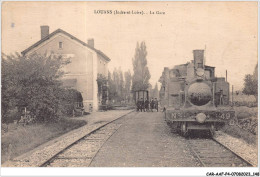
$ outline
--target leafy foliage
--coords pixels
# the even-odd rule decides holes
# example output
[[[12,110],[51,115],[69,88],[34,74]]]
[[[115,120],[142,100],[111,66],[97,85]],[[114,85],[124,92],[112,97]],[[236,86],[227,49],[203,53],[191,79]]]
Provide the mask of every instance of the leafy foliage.
[[[112,75],[110,71],[108,71],[108,94],[109,100],[114,100],[117,96],[116,85],[113,79],[113,73]]]
[[[148,89],[149,85],[149,80],[151,76],[149,70],[147,66],[147,58],[146,60],[147,55],[146,46],[145,42],[141,42],[140,47],[138,42],[135,51],[135,55],[132,61],[133,65],[134,75],[133,73],[132,84],[132,90],[135,91],[140,90],[144,90]]]
[[[254,71],[253,75],[249,74],[246,75],[244,79],[244,87],[242,92],[245,94],[250,95],[254,95],[256,98],[257,100],[258,92],[258,64],[257,64]]]
[[[129,103],[131,100],[131,91],[132,77],[130,70],[128,70],[128,71],[124,73],[125,83],[124,87],[125,89],[125,98]]]
[[[117,69],[116,67],[113,72],[113,78],[114,84],[117,94],[115,95],[116,97],[115,99],[120,102],[121,101],[123,100],[123,93],[124,85],[123,74],[121,68]]]
[[[109,100],[114,102],[119,103],[122,101],[130,102],[131,100],[131,77],[132,79],[131,72],[129,71],[125,72],[124,75],[121,69],[122,68],[115,68],[112,74],[110,73],[112,72],[108,72],[108,90]]]
[[[159,98],[159,90],[158,90],[158,84],[156,83],[156,85],[155,86],[154,89],[151,88],[150,90],[150,98],[157,98],[158,99]],[[152,86],[151,87],[152,87]]]
[[[76,108],[82,108],[84,106],[83,103],[83,98],[80,92],[74,89],[63,89],[63,90],[59,95],[59,99],[61,102],[60,106],[60,110],[62,114],[70,116],[73,115],[73,110]]]
[[[33,113],[39,121],[54,120],[58,117],[58,111],[61,105],[60,95],[64,90],[61,86],[61,81],[59,80],[63,75],[64,73],[61,69],[63,66],[69,63],[69,60],[65,60],[61,57],[57,57],[44,55],[39,55],[35,53],[29,56],[22,56],[17,53],[16,55],[7,56],[3,54],[2,57],[2,117],[4,122],[8,118],[7,111],[16,108],[20,111],[25,107]]]
[[[101,74],[98,74],[97,78],[98,90],[98,94],[100,95],[102,90],[102,86],[106,85],[107,79],[106,77]]]
[[[106,104],[107,96],[108,92],[107,94],[107,80],[106,76],[101,75],[103,74],[98,74],[97,79],[98,90],[98,94],[100,98],[100,100],[103,106],[104,105]]]

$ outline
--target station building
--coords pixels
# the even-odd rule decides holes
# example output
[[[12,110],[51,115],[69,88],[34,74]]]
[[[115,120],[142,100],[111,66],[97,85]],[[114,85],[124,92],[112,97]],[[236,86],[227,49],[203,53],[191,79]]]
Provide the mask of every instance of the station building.
[[[101,102],[102,96],[98,95],[98,89],[97,78],[99,73],[107,78],[108,74],[108,64],[110,60],[104,53],[94,47],[94,39],[88,39],[88,42],[86,43],[61,29],[58,29],[53,32],[49,34],[49,26],[41,26],[41,39],[37,42],[32,45],[28,48],[21,52],[24,56],[36,53],[43,55],[45,54],[50,55],[55,55],[70,59],[70,63],[64,67],[65,74],[62,79],[64,86],[78,90],[82,95],[84,108],[86,112],[93,111],[97,111]]]

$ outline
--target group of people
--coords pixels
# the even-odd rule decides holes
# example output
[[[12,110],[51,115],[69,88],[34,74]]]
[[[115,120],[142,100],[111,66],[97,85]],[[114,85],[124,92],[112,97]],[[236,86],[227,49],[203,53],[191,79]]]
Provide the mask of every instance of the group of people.
[[[152,97],[151,101],[147,100],[149,99],[143,100],[143,98],[140,99],[139,98],[136,104],[137,110],[137,111],[146,112],[151,111],[152,113],[154,109],[157,110],[158,113],[158,102],[157,98],[153,99]]]

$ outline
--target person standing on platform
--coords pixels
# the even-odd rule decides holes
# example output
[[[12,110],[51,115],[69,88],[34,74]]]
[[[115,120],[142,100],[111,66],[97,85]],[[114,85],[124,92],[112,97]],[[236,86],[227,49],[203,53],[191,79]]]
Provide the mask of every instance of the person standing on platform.
[[[138,113],[140,109],[140,99],[138,99],[136,103],[136,106]]]
[[[149,110],[149,102],[148,97],[145,102],[145,109],[147,113]]]
[[[150,104],[150,108],[153,113],[154,105],[154,101],[152,97]]]
[[[140,106],[141,112],[144,111],[145,111],[144,108],[144,101],[142,97],[141,100]]]
[[[158,113],[158,102],[157,98],[155,98],[154,105],[154,106]]]

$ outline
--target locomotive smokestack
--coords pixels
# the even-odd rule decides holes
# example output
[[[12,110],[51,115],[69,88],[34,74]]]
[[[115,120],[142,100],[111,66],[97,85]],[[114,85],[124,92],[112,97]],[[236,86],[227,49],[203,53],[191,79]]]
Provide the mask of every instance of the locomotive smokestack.
[[[195,68],[204,68],[204,50],[193,50],[194,62]]]

